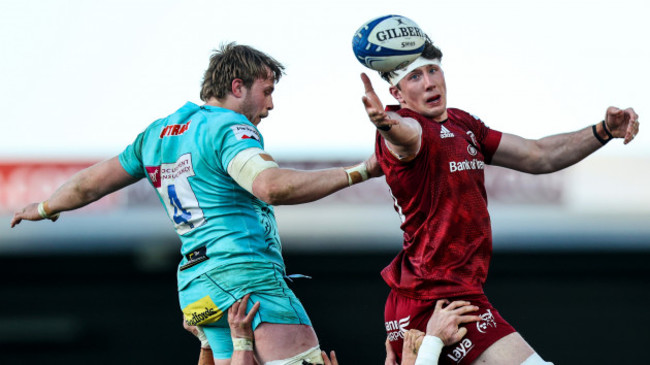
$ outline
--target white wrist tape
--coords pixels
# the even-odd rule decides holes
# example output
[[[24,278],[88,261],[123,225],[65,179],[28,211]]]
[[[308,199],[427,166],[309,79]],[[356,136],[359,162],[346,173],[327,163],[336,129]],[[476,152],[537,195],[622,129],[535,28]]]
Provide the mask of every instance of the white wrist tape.
[[[45,201],[39,203],[37,209],[40,217],[44,219],[54,219],[58,218],[60,214],[58,213],[52,215],[48,214],[46,207],[48,203],[49,202]]]
[[[436,336],[426,335],[419,349],[415,364],[416,365],[425,365],[438,364],[439,357],[442,349],[444,345],[441,339]]]
[[[349,168],[345,169],[348,177],[348,182],[350,186],[357,183],[367,180],[369,176],[365,162],[359,164]]]
[[[201,344],[201,348],[210,348],[210,347],[207,336],[206,336],[204,332],[200,326],[196,326],[197,330],[197,332],[196,337],[200,340]]]
[[[233,346],[233,350],[236,351],[253,351],[253,342],[251,339],[245,338],[232,338]]]
[[[270,155],[260,148],[249,148],[238,153],[230,162],[227,169],[230,176],[243,188],[252,194],[252,188],[253,182],[260,172],[269,168],[279,167]]]

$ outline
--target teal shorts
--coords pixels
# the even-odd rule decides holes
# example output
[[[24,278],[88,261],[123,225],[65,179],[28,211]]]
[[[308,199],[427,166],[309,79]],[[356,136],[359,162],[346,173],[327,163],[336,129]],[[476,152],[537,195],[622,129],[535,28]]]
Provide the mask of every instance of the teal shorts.
[[[248,263],[244,264],[235,264],[217,268],[207,272],[194,279],[179,291],[179,301],[186,320],[190,325],[202,326],[216,359],[229,359],[232,355],[233,349],[227,317],[227,310],[233,303],[249,293],[251,294],[248,304],[249,311],[255,302],[260,302],[260,307],[252,323],[254,330],[262,322],[282,324],[299,324],[311,326],[311,322],[303,306],[293,292],[286,284],[283,270],[276,265],[268,263]]]

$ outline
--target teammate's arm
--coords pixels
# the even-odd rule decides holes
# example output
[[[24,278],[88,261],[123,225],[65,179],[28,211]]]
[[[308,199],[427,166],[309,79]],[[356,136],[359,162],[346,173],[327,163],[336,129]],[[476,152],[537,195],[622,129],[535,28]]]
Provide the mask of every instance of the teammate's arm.
[[[628,143],[635,137],[639,130],[638,115],[631,108],[623,110],[611,106],[607,111],[604,121],[575,132],[554,135],[535,140],[526,139],[510,134],[503,134],[501,141],[492,159],[492,164],[534,174],[548,173],[560,170],[578,162],[597,150],[613,138],[624,138],[624,144]]]
[[[364,72],[361,76],[364,86],[365,94],[362,98],[362,102],[371,121],[383,136],[390,151],[399,159],[406,159],[413,158],[420,151],[422,130],[420,124],[415,120],[411,118],[404,118],[394,112],[386,112],[380,99],[376,94],[368,77]]]
[[[214,365],[214,356],[206,336],[201,327],[197,326],[190,326],[183,318],[183,326],[187,331],[191,333],[198,338],[201,343],[201,348],[198,363],[198,365]]]
[[[132,176],[124,170],[117,156],[108,160],[98,163],[83,170],[74,175],[56,190],[47,201],[39,203],[32,203],[15,213],[11,221],[12,228],[23,220],[37,221],[44,219],[56,220],[59,212],[77,209],[97,200],[102,197],[138,181],[139,179]]]
[[[231,360],[231,365],[256,365],[253,349],[254,335],[252,327],[252,323],[255,315],[260,307],[260,303],[256,302],[248,313],[246,314],[247,304],[251,294],[247,294],[241,300],[234,303],[228,310],[228,321],[232,337],[234,350]]]

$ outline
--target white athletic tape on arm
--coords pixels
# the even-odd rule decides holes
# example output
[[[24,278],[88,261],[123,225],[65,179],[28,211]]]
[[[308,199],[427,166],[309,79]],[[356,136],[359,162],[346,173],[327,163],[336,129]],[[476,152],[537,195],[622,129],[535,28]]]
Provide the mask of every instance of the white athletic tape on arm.
[[[441,339],[435,336],[430,335],[426,335],[423,340],[418,352],[416,360],[415,365],[431,365],[438,364],[439,357],[442,349],[444,345]]]
[[[253,351],[253,342],[251,339],[245,338],[232,338],[233,346],[233,350],[236,351]]]
[[[427,65],[436,65],[440,66],[441,64],[439,59],[427,59],[423,57],[419,57],[406,67],[402,69],[395,70],[392,77],[390,77],[390,81],[391,85],[395,86],[400,81],[407,75],[417,68]]]
[[[365,162],[356,165],[345,169],[348,177],[348,182],[350,186],[357,183],[367,180],[369,176]]]
[[[231,161],[228,166],[228,173],[240,186],[248,191],[252,194],[252,187],[254,179],[264,170],[270,168],[279,167],[277,163],[273,160],[271,156],[263,150],[259,148],[249,148],[238,153]]]
[[[197,330],[197,332],[196,337],[200,340],[201,344],[201,348],[210,348],[209,342],[204,332],[200,326],[196,326]]]
[[[48,202],[47,200],[39,203],[37,209],[40,217],[44,219],[49,219],[53,220],[59,217],[60,213],[58,213],[50,215],[47,211]]]

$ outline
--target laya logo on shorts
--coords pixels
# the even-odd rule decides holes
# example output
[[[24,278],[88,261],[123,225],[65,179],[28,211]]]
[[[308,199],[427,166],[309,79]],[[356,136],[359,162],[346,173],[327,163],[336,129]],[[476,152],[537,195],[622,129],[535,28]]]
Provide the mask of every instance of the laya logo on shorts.
[[[488,308],[486,313],[480,315],[481,319],[481,321],[477,322],[476,325],[478,331],[482,333],[485,333],[488,328],[489,327],[496,328],[497,324],[493,315],[489,309]]]
[[[223,312],[217,307],[209,296],[206,296],[190,304],[183,309],[185,320],[190,326],[204,325],[218,321],[223,316]]]
[[[159,138],[163,138],[169,136],[176,136],[184,134],[189,128],[190,126],[191,120],[184,124],[179,124],[171,125],[167,126],[162,130]]]
[[[253,139],[259,142],[261,139],[257,131],[253,127],[246,125],[236,125],[230,126],[237,139],[241,140],[248,139]]]
[[[471,340],[465,338],[452,350],[450,354],[446,356],[456,363],[458,363],[475,347]]]

